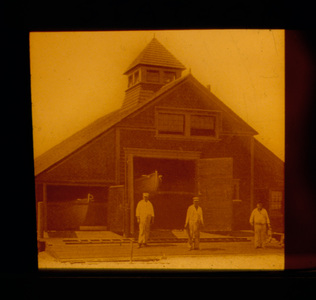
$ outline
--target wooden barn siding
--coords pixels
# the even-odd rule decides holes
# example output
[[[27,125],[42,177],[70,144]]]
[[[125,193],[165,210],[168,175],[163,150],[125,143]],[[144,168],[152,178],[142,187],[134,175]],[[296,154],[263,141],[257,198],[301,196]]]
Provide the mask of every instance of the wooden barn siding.
[[[284,165],[282,165],[278,159],[274,159],[268,156],[261,150],[255,148],[254,171],[255,169],[254,180],[256,188],[261,189],[267,189],[273,187],[284,188]]]
[[[66,182],[73,181],[82,182],[86,181],[90,182],[97,181],[95,182],[104,181],[115,182],[115,137],[115,130],[112,130],[91,142],[67,158],[51,168],[37,176],[36,180],[39,182]]]
[[[150,90],[145,90],[141,88],[141,84],[138,85],[133,87],[125,92],[125,98],[123,103],[123,107],[128,107],[137,104],[138,100],[140,102],[142,102],[150,98],[154,93],[154,91]]]
[[[42,226],[44,225],[43,222],[40,225],[41,221],[39,219],[39,210],[38,204],[39,202],[43,202],[43,184],[35,184],[35,200],[36,218],[37,230],[38,234],[40,234],[39,231],[40,231],[40,227],[43,228]]]
[[[108,230],[115,231],[113,232],[123,233],[124,229],[124,186],[113,186],[109,188],[108,207],[107,222]]]
[[[255,158],[254,162],[255,170],[254,174],[255,190],[255,201],[259,200],[263,201],[265,207],[269,211],[271,224],[273,231],[284,232],[284,210],[285,206],[284,199],[284,163],[278,158],[271,153],[264,146],[260,145],[256,142],[255,145]],[[269,207],[270,195],[271,190],[276,190],[283,191],[283,196],[282,207],[279,214],[272,214]]]

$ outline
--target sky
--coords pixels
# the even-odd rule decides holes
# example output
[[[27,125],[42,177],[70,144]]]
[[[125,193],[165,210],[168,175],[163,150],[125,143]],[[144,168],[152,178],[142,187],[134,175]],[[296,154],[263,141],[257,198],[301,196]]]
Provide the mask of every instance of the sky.
[[[284,160],[285,119],[284,30],[186,30],[162,31],[153,31],[39,32],[30,32],[30,61],[34,156],[35,158],[105,114],[121,107],[127,86],[127,78],[123,74],[129,65],[155,36],[187,69],[183,72],[183,76],[190,70],[192,75],[203,85],[210,85],[213,93],[259,133],[256,138],[280,158]]]

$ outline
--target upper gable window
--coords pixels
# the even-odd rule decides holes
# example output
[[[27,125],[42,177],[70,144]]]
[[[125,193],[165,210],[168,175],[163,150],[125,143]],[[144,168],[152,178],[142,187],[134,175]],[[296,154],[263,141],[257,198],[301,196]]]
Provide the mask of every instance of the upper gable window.
[[[159,79],[159,71],[153,70],[147,70],[146,74],[146,78],[147,82],[157,82],[161,81]]]
[[[162,108],[156,107],[156,128],[158,137],[175,137],[190,138],[194,139],[199,138],[218,138],[219,131],[220,117],[220,112],[216,111],[212,111],[183,109],[176,109]]]
[[[191,115],[190,122],[190,135],[193,136],[215,136],[215,124],[216,120],[215,116],[199,115]]]
[[[163,113],[162,112],[158,114],[158,133],[161,134],[167,134],[184,135],[185,125],[185,116],[181,114]]]

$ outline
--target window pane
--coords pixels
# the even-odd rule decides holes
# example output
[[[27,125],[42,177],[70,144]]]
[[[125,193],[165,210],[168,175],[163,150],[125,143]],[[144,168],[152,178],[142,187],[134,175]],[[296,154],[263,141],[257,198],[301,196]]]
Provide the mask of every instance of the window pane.
[[[214,136],[215,134],[215,117],[211,116],[193,115],[191,117],[191,135],[202,136]]]
[[[133,75],[130,75],[128,78],[128,87],[131,87],[133,84]]]
[[[139,71],[137,71],[136,73],[135,71],[134,78],[134,84],[138,83],[139,81]]]
[[[282,208],[282,192],[278,191],[273,191],[271,192],[271,196],[270,209],[273,210],[278,210]]]
[[[175,72],[164,72],[164,76],[163,81],[164,83],[168,83],[174,80],[175,80],[176,75]]]
[[[184,134],[184,115],[179,114],[159,113],[158,118],[158,130],[160,134]]]
[[[159,71],[147,70],[147,81],[152,82],[159,82]]]

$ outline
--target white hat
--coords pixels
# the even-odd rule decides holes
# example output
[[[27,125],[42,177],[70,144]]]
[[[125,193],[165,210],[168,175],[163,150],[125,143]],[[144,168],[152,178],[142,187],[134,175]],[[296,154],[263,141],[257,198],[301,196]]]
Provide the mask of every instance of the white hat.
[[[193,201],[199,201],[199,197],[193,197]]]

